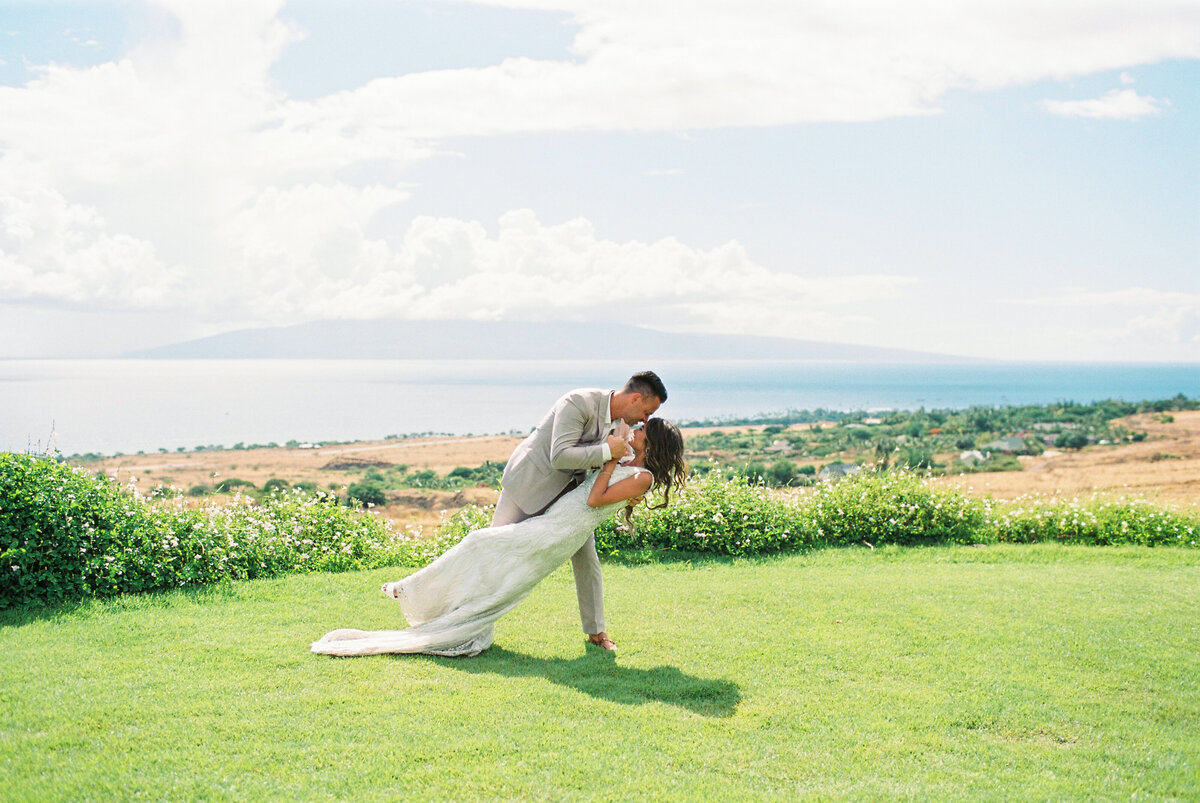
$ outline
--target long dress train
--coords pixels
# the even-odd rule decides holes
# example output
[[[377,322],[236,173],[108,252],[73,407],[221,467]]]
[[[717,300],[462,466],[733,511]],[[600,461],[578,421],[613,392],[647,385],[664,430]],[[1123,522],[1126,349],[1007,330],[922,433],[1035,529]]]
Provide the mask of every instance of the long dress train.
[[[474,656],[491,646],[495,620],[519,604],[543,578],[571,557],[620,503],[598,508],[589,507],[586,502],[596,474],[554,503],[544,514],[515,523],[473,531],[434,562],[399,582],[399,603],[410,627],[403,630],[371,631],[338,628],[312,644],[312,652],[342,656],[356,656],[387,653],[421,653],[450,656]],[[646,469],[618,465],[611,478],[613,483]]]

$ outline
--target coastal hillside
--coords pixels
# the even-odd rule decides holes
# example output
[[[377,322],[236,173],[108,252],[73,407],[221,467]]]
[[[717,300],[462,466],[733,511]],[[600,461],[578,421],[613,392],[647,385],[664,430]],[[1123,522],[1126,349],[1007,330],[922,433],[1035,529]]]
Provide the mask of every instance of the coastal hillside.
[[[319,321],[290,326],[239,330],[188,341],[121,354],[129,358],[185,359],[609,359],[635,353],[649,360],[738,360],[742,359],[831,360],[873,362],[971,362],[968,358],[925,352],[839,343],[754,336],[667,333],[633,326],[610,324],[487,322],[473,321],[420,321],[385,319],[365,321]]]

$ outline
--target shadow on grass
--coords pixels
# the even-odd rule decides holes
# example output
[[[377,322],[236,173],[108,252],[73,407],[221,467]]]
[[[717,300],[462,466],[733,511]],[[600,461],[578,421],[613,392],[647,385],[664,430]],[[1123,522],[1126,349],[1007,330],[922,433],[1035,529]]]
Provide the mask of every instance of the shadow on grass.
[[[657,702],[678,706],[707,717],[727,717],[733,714],[741,700],[741,692],[736,683],[728,680],[699,678],[684,673],[676,667],[664,666],[647,669],[624,667],[618,664],[614,653],[589,646],[583,656],[574,659],[540,658],[493,646],[480,656],[471,659],[431,658],[446,667],[472,674],[494,674],[509,677],[539,677],[601,699],[627,705],[635,705]]]

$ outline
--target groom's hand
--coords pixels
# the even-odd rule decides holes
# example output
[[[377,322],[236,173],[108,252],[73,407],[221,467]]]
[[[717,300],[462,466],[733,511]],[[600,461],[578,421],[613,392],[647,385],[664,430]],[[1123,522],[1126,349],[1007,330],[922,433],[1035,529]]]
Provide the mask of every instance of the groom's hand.
[[[613,435],[609,435],[606,439],[610,452],[612,458],[619,458],[625,455],[628,451],[628,445],[624,438]]]

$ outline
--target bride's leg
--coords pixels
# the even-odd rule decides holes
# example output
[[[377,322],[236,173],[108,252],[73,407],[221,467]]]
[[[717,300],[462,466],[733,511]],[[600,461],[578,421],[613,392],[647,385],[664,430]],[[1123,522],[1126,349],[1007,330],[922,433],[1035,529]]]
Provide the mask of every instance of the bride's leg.
[[[399,591],[400,581],[396,581],[394,582],[386,583],[382,585],[381,590],[384,595],[394,599],[399,599]]]

